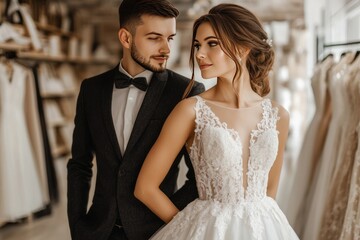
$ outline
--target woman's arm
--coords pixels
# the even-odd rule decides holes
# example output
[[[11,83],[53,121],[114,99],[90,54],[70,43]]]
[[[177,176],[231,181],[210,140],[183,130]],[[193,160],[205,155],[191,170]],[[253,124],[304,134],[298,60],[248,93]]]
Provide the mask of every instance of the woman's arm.
[[[283,160],[283,156],[286,144],[287,136],[288,138],[289,120],[289,114],[283,107],[279,106],[278,105],[279,111],[279,115],[280,119],[277,123],[277,129],[279,132],[279,142],[278,153],[275,161],[270,171],[268,180],[267,195],[275,200],[278,187]]]
[[[159,187],[167,174],[174,160],[189,137],[191,137],[194,131],[195,123],[195,114],[194,107],[196,99],[190,98],[182,101],[176,106],[165,122],[165,123],[158,138],[146,158],[139,174],[135,188],[134,195],[167,224],[179,211],[166,195],[161,191]]]

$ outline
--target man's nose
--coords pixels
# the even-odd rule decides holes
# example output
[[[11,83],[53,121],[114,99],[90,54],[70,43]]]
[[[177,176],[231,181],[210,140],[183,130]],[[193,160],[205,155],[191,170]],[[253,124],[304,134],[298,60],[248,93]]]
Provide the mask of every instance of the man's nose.
[[[160,53],[165,54],[169,54],[170,52],[170,42],[168,41],[164,41],[160,50]]]

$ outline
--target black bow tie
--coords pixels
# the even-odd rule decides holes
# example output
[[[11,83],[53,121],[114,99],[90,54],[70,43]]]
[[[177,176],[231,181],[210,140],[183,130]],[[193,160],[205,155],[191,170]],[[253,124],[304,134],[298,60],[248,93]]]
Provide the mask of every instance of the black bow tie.
[[[118,71],[116,75],[115,83],[115,87],[118,88],[126,88],[130,86],[130,85],[134,85],[137,88],[143,91],[146,91],[148,87],[148,84],[145,77],[130,78],[130,77],[119,71]]]

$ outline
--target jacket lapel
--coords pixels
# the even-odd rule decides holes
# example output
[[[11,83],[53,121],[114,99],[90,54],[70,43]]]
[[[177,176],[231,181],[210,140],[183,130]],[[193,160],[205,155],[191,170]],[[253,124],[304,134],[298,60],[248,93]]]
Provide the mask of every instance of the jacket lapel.
[[[121,161],[122,159],[121,153],[120,149],[115,130],[113,121],[111,108],[113,91],[114,81],[115,75],[119,68],[118,64],[114,69],[110,71],[108,76],[104,80],[104,86],[102,94],[102,107],[105,126],[106,129],[110,139],[111,144],[112,144],[117,156]]]
[[[156,108],[161,97],[163,91],[166,84],[168,73],[165,71],[161,73],[154,73],[140,109],[137,115],[130,138],[128,144],[124,153],[124,159],[127,152],[134,147],[134,146],[139,139],[143,132],[147,126]]]

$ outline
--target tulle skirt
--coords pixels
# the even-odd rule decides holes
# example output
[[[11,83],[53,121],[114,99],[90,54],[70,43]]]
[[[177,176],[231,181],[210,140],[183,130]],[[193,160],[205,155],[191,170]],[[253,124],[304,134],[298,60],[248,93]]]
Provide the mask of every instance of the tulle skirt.
[[[275,201],[268,196],[263,199],[255,202],[247,202],[232,204],[226,204],[211,200],[202,200],[198,199],[189,204],[186,208],[175,216],[172,221],[167,224],[151,237],[151,240],[163,240],[167,239],[186,240],[232,240],[236,239],[247,240],[291,240],[299,239],[289,224],[285,216]]]

